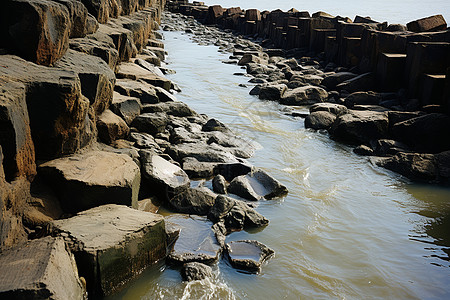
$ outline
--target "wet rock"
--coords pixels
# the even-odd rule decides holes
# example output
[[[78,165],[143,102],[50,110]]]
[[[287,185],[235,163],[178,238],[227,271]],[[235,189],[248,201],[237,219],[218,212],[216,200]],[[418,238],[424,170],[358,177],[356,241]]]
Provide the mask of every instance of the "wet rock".
[[[131,125],[140,131],[153,135],[164,132],[166,128],[168,121],[167,115],[164,113],[145,113],[140,115],[134,119]]]
[[[435,153],[445,151],[450,149],[450,139],[448,138],[450,135],[450,116],[436,113],[427,114],[406,120],[406,121],[396,123],[392,127],[392,133],[395,139],[403,142],[410,146],[413,149],[417,151],[429,153]]]
[[[214,233],[211,229],[212,224],[203,217],[178,215],[174,215],[170,217],[167,217],[166,220],[175,224],[181,227],[180,235],[174,246],[174,247],[167,257],[167,262],[174,264],[182,264],[192,262],[198,262],[206,264],[212,264],[218,261],[221,251],[221,247],[216,241]]]
[[[218,175],[214,177],[212,181],[213,191],[217,193],[223,194],[227,194],[227,184],[225,179],[222,175]]]
[[[153,189],[163,195],[165,199],[171,199],[175,195],[184,191],[189,187],[190,181],[188,175],[179,167],[173,164],[160,156],[155,154],[152,151],[144,150],[139,151],[142,171],[142,173],[148,181]]]
[[[333,74],[326,77],[322,80],[321,84],[330,90],[335,90],[337,85],[343,82],[356,77],[358,75],[350,72],[339,72],[334,74]]]
[[[323,129],[327,129],[333,124],[336,119],[336,115],[326,111],[319,111],[311,113],[305,118],[305,128],[310,128],[318,130]]]
[[[226,249],[231,263],[233,267],[246,270],[252,272],[256,272],[260,271],[262,264],[269,259],[276,253],[274,251],[263,244],[257,241],[251,240],[243,240],[241,241],[232,241],[226,245]]]
[[[119,139],[123,139],[127,137],[130,130],[125,121],[121,118],[108,109],[103,112],[99,117],[98,115],[97,123],[98,135],[100,140],[106,144],[110,144],[114,141]]]
[[[212,147],[205,143],[183,143],[185,144],[174,145],[170,146],[167,150],[169,155],[179,162],[180,162],[186,157],[192,157],[196,159],[201,162],[207,162],[226,163],[237,162],[237,159],[231,153],[226,151],[223,149],[216,149]]]
[[[210,119],[203,125],[202,130],[202,131],[209,132],[213,131],[217,131],[226,132],[230,130],[226,127],[226,125],[219,121],[215,119]]]
[[[411,179],[421,181],[433,181],[437,178],[438,170],[436,162],[435,155],[431,154],[407,153],[399,153],[393,157],[377,160],[377,165],[401,174]]]
[[[333,124],[330,130],[331,135],[335,138],[349,143],[366,144],[372,140],[384,138],[388,135],[388,120],[387,113],[383,112],[361,111],[349,110],[349,113],[339,116]]]
[[[5,176],[7,181],[11,181],[17,177],[21,176],[25,176],[31,181],[36,173],[35,154],[34,144],[31,137],[30,123],[27,110],[25,85],[5,79],[0,79],[0,122],[1,126],[0,133],[0,145],[3,152],[3,167]]]
[[[47,66],[51,65],[64,55],[68,48],[69,34],[71,22],[68,10],[64,5],[52,1],[42,0],[26,0],[24,1],[14,0],[4,3],[1,16],[3,29],[7,42],[1,42],[13,53],[17,54],[23,58],[38,64]]]
[[[161,215],[141,211],[120,205],[111,204],[98,207],[82,212],[71,218],[59,220],[52,222],[52,233],[63,237],[71,250],[75,255],[80,275],[86,279],[89,296],[99,297],[112,294],[147,267],[164,258],[166,251],[166,237],[164,219]]]
[[[192,157],[185,157],[182,162],[183,170],[188,174],[190,178],[209,178],[213,176],[214,174],[214,170],[217,165],[217,163],[205,162],[200,162],[196,159]]]
[[[73,255],[67,251],[63,239],[59,238],[45,237],[27,242],[25,245],[0,253],[0,266],[2,270],[0,277],[0,298],[5,299],[84,299],[85,295],[85,287],[80,280]]]
[[[280,103],[287,105],[308,105],[326,101],[328,98],[328,93],[323,89],[319,87],[313,86],[306,86],[302,87],[296,88],[295,89],[287,91],[281,99]]]
[[[120,79],[116,81],[115,90],[119,93],[126,96],[138,98],[141,102],[143,104],[149,103],[150,104],[158,103],[159,101],[155,88],[149,84],[144,82],[127,79]]]
[[[188,188],[181,192],[177,194],[169,200],[171,207],[176,211],[182,213],[194,214],[199,215],[206,215],[214,204],[216,196],[212,191],[205,187],[200,188]]]
[[[250,183],[248,177],[247,179],[246,175],[241,175],[243,176],[238,176],[233,179],[230,183],[228,187],[229,194],[230,193],[231,193],[248,200],[256,201],[261,200],[262,196],[257,194],[254,190]]]
[[[338,90],[345,90],[351,93],[361,91],[367,91],[374,90],[375,86],[375,81],[373,73],[365,73],[355,77],[347,80],[337,85],[336,88]]]
[[[181,274],[183,278],[183,280],[187,281],[202,280],[208,278],[212,278],[213,276],[211,267],[201,263],[195,262],[190,262],[192,263],[188,263],[184,264],[181,270]]]
[[[169,249],[172,248],[172,247],[179,237],[180,236],[181,228],[181,227],[173,223],[169,222],[165,222],[165,228],[167,239],[167,245]]]
[[[281,99],[285,93],[288,87],[284,84],[276,84],[274,85],[270,85],[262,86],[259,91],[259,98],[265,100],[272,100],[276,101]]]
[[[252,171],[252,166],[247,164],[241,163],[228,163],[226,164],[218,164],[215,169],[215,173],[222,175],[226,180],[230,182],[231,181],[236,177],[241,175],[245,175]]]
[[[133,63],[122,63],[119,67],[118,73],[117,74],[117,78],[125,79],[138,80],[148,83],[154,86],[160,87],[168,91],[170,90],[171,86],[171,82],[167,78],[159,76]]]
[[[75,154],[71,156],[53,160],[40,165],[38,175],[43,177],[48,185],[52,187],[58,196],[64,211],[69,212],[77,212],[108,203],[122,204],[134,207],[137,207],[137,200],[140,183],[140,172],[139,168],[136,164],[129,156],[122,154],[118,154],[101,151],[91,151],[79,154]]]
[[[376,155],[381,156],[385,156],[394,155],[400,152],[408,152],[408,147],[404,144],[400,142],[394,140],[386,139],[380,139],[373,143],[373,147],[376,154]]]
[[[134,97],[125,96],[118,93],[119,92],[114,92],[112,102],[110,107],[111,111],[122,118],[127,124],[127,125],[131,125],[132,121],[141,114],[142,106],[139,99]]]
[[[320,111],[324,111],[329,112],[337,116],[339,116],[347,113],[348,111],[347,107],[343,105],[330,103],[318,103],[313,105],[309,108],[309,112],[312,113]]]
[[[106,109],[110,106],[113,96],[113,92],[116,79],[114,73],[102,59],[95,56],[89,55],[72,50],[68,50],[67,52],[59,61],[55,63],[55,67],[61,68],[61,69],[74,71],[80,79],[81,85],[81,93],[88,98],[91,106],[97,114],[101,114]]]
[[[379,105],[382,99],[380,95],[378,93],[370,92],[355,92],[346,97],[344,101],[346,107],[351,108],[355,106],[356,105]]]
[[[354,153],[359,155],[366,156],[370,156],[374,155],[374,153],[373,149],[368,146],[364,145],[360,145],[353,149],[353,151]]]

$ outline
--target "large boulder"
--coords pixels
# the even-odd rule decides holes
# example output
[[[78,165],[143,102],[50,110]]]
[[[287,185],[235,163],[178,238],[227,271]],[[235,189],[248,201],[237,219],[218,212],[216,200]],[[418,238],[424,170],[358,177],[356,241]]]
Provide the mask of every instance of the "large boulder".
[[[86,7],[80,1],[76,0],[54,0],[54,1],[64,5],[68,9],[70,22],[71,23],[70,30],[70,38],[79,38],[83,37],[90,31],[88,27],[89,23],[88,15],[88,11]]]
[[[312,113],[322,111],[329,112],[337,116],[342,115],[347,113],[348,111],[347,107],[343,105],[331,103],[318,103],[311,106],[310,105],[309,112]]]
[[[177,212],[191,214],[202,215],[206,215],[214,204],[216,196],[212,191],[205,187],[198,188],[188,188],[181,192],[177,194],[169,200],[170,206]]]
[[[30,123],[26,103],[26,96],[25,85],[8,80],[0,79],[0,145],[3,152],[3,167],[5,176],[7,181],[12,181],[15,177],[24,176],[31,180],[36,173],[35,155],[34,144],[31,137]]]
[[[323,129],[327,129],[333,124],[337,117],[333,114],[327,111],[317,111],[311,113],[305,117],[305,128],[310,128],[318,130]]]
[[[115,91],[121,94],[126,96],[138,98],[142,104],[154,104],[159,102],[159,98],[156,92],[155,87],[147,83],[139,81],[128,79],[117,79],[115,87]]]
[[[147,267],[164,258],[166,253],[166,236],[164,219],[161,215],[145,212],[119,205],[110,204],[98,207],[82,212],[71,218],[52,221],[52,233],[63,237],[76,258],[79,272],[86,280],[89,295],[96,297],[110,295],[116,291]]]
[[[437,179],[438,171],[435,155],[431,154],[407,153],[399,153],[393,157],[377,160],[377,165],[401,174],[411,179],[419,181],[433,181]]]
[[[4,35],[0,44],[1,46],[6,48],[25,59],[41,65],[51,65],[64,55],[68,48],[69,34],[71,27],[71,22],[68,10],[65,6],[56,2],[47,0],[10,0],[3,4],[1,12],[1,23],[2,31]]]
[[[101,141],[106,144],[112,144],[116,140],[120,139],[124,139],[128,137],[130,130],[125,121],[120,117],[112,112],[111,110],[107,109],[102,114],[98,116],[97,122],[98,136]]]
[[[108,21],[110,13],[110,8],[109,1],[105,0],[80,0],[86,7],[88,9],[89,13],[93,15],[100,23],[105,23]]]
[[[328,92],[322,88],[315,86],[308,85],[308,86],[299,87],[292,90],[287,91],[281,99],[280,103],[287,105],[309,105],[321,102],[323,102],[328,99]]]
[[[81,87],[79,78],[76,73],[62,69],[39,66],[15,56],[7,55],[0,55],[0,77],[8,78],[12,80],[24,83],[26,87],[26,100],[30,122],[31,134],[35,145],[36,159],[49,159],[64,155],[71,154],[90,143],[95,138],[95,125],[89,117],[89,100],[81,94]]]
[[[72,50],[68,50],[66,54],[55,64],[55,67],[75,72],[80,79],[81,85],[81,93],[88,98],[91,106],[94,110],[96,114],[100,114],[109,107],[112,101],[115,82],[116,80],[114,72],[109,67],[101,58]]]
[[[436,113],[427,114],[396,123],[392,127],[393,136],[398,140],[404,142],[417,151],[428,153],[435,153],[450,150],[450,116]]]
[[[113,92],[113,99],[110,108],[115,114],[120,116],[129,126],[135,118],[141,114],[142,106],[140,101],[138,98],[126,96],[122,95],[117,92]]]
[[[346,97],[344,101],[345,101],[345,106],[349,108],[351,108],[355,106],[356,105],[379,105],[379,104],[382,100],[381,96],[377,93],[371,92],[355,92]]]
[[[265,100],[280,100],[283,96],[287,90],[287,86],[284,84],[276,84],[274,85],[266,85],[261,87],[259,93],[259,98]]]
[[[410,22],[406,25],[408,30],[414,32],[431,32],[436,31],[443,30],[447,29],[447,24],[443,16],[441,15],[436,15],[432,16],[423,18],[413,21]]]
[[[260,271],[262,264],[269,259],[275,254],[275,251],[269,248],[263,244],[257,241],[253,240],[244,240],[240,241],[233,241],[227,244],[226,248],[231,264],[236,268],[243,269],[247,271],[254,272]]]
[[[330,75],[326,77],[322,80],[321,84],[330,90],[335,90],[337,85],[343,82],[356,77],[358,75],[350,72],[339,72]]]
[[[170,90],[171,85],[171,81],[164,77],[159,76],[147,70],[136,64],[132,63],[122,63],[119,68],[117,75],[118,78],[125,78],[134,80],[138,80],[146,82],[154,86],[160,87],[168,91]]]
[[[103,36],[103,39],[99,39],[98,37],[94,36],[88,36],[84,38],[77,38],[69,40],[69,45],[70,49],[87,54],[99,57],[108,64],[112,71],[116,71],[118,67],[119,59],[119,53],[116,49],[112,39],[107,36]]]
[[[77,268],[73,254],[67,250],[63,239],[50,237],[43,238],[30,241],[21,247],[17,247],[0,253],[0,267],[2,271],[0,274],[0,298],[5,299],[84,299],[86,291],[84,286],[80,280]]]
[[[209,266],[198,262],[191,262],[189,263],[185,263],[182,268],[181,272],[183,279],[187,281],[200,280],[213,277],[212,270],[213,269]]]
[[[361,111],[349,110],[349,113],[339,116],[330,128],[330,132],[334,138],[353,144],[366,144],[373,140],[375,140],[387,137],[388,133],[388,128],[389,122],[387,113],[383,112]]]
[[[236,157],[231,154],[223,149],[217,149],[210,147],[205,143],[185,143],[181,144],[175,145],[170,146],[167,150],[169,155],[180,163],[186,157],[192,157],[196,159],[201,162],[233,163],[237,161]]]
[[[228,190],[229,193],[232,193],[249,200],[258,200],[262,198],[271,199],[283,196],[288,193],[288,189],[284,186],[277,180],[262,170],[260,169],[256,169],[251,172],[245,175],[238,176],[233,179],[230,183]]]
[[[38,172],[55,191],[59,197],[60,202],[63,209],[68,212],[77,212],[101,205],[110,203],[115,204],[123,204],[137,208],[138,195],[140,184],[140,171],[133,159],[124,154],[119,154],[101,151],[91,151],[80,154],[76,154],[71,156],[53,160],[40,165]]]
[[[373,73],[364,73],[338,84],[336,87],[337,90],[345,90],[351,93],[361,91],[369,91],[374,89],[375,87],[375,79]]]
[[[148,133],[153,135],[164,132],[166,128],[168,121],[167,115],[164,113],[145,113],[136,117],[131,124],[134,127],[140,131]]]

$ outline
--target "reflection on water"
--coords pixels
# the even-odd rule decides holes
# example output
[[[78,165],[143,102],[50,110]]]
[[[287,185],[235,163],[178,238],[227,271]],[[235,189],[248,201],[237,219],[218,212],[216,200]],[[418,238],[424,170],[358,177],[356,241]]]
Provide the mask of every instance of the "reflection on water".
[[[237,66],[219,63],[228,56],[217,53],[217,48],[190,43],[188,36],[178,33],[166,33],[165,46],[169,53],[169,67],[178,71],[171,77],[184,91],[176,96],[199,112],[218,119],[227,124],[242,137],[262,145],[250,162],[264,169],[287,186],[290,192],[288,196],[282,199],[260,202],[257,210],[271,221],[264,230],[253,232],[237,232],[228,236],[227,240],[257,239],[276,251],[276,256],[266,264],[259,275],[242,273],[234,269],[223,258],[214,268],[216,278],[210,284],[200,282],[188,284],[182,282],[177,269],[161,266],[158,270],[148,271],[115,298],[120,299],[195,299],[203,297],[207,299],[245,298],[254,299],[317,299],[339,298],[344,299],[378,298],[401,299],[409,298],[450,299],[449,237],[450,189],[424,185],[416,185],[391,172],[371,165],[365,157],[355,156],[349,147],[333,142],[326,134],[304,129],[303,119],[287,116],[283,111],[283,107],[273,102],[261,101],[247,94],[250,89],[237,86],[247,81],[248,77],[231,75],[241,71]]]

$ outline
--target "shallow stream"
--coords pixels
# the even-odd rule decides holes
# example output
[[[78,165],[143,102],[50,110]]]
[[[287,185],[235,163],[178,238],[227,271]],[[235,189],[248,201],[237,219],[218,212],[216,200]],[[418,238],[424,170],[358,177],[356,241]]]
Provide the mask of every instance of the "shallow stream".
[[[177,71],[169,77],[183,89],[176,97],[197,111],[218,119],[227,125],[239,135],[260,145],[259,149],[249,161],[254,165],[261,167],[288,187],[290,194],[281,200],[261,201],[257,210],[270,220],[270,225],[260,232],[239,232],[231,234],[226,240],[255,239],[276,250],[276,255],[263,268],[261,274],[247,274],[234,269],[223,259],[214,267],[217,277],[212,281],[182,282],[178,270],[161,265],[146,272],[113,299],[359,299],[363,298],[396,299],[450,299],[450,189],[429,185],[414,184],[395,174],[370,164],[366,158],[353,154],[350,147],[332,141],[326,134],[305,129],[303,119],[289,116],[284,107],[274,102],[261,101],[249,94],[248,77],[233,75],[238,72],[246,73],[239,66],[220,63],[229,56],[219,53],[216,46],[200,46],[190,41],[190,36],[179,32],[165,32],[165,48],[170,54],[167,59],[168,67]],[[205,230],[210,227],[199,218],[183,217],[183,227]],[[306,108],[298,108],[306,113]],[[247,88],[238,85],[248,84]]]

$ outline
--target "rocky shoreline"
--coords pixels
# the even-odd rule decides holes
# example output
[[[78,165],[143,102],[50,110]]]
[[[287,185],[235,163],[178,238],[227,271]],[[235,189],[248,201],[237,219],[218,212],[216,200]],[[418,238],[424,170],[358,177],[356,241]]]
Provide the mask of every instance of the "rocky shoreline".
[[[82,0],[12,0],[2,5],[0,57],[0,194],[0,298],[30,298],[75,299],[104,297],[117,292],[145,269],[161,261],[183,267],[184,278],[191,280],[213,275],[207,264],[214,264],[223,256],[235,267],[257,273],[263,262],[273,256],[274,251],[259,242],[246,240],[225,243],[226,235],[243,229],[268,226],[269,221],[255,210],[258,200],[282,197],[288,193],[286,187],[261,169],[248,164],[246,160],[254,154],[254,146],[237,136],[220,121],[198,113],[176,99],[177,85],[165,77],[171,70],[164,65],[165,53],[161,35],[157,32],[165,2],[142,0],[126,1]],[[194,219],[205,228],[201,233],[182,225]],[[180,214],[168,217],[156,214],[160,206]],[[191,242],[191,248],[177,246],[177,239]]]
[[[230,53],[230,59],[223,62],[237,64],[245,68],[247,75],[252,77],[249,81],[250,93],[262,100],[276,101],[290,107],[290,115],[305,118],[305,127],[328,133],[332,138],[353,146],[356,154],[369,156],[372,163],[404,175],[412,180],[448,185],[450,181],[450,32],[443,17],[438,15],[412,21],[406,25],[381,23],[366,17],[357,16],[354,21],[344,17],[335,17],[323,12],[311,13],[292,9],[286,13],[280,10],[261,12],[255,9],[242,10],[238,7],[226,8],[216,5],[208,7],[199,2],[171,1],[168,5],[169,10],[180,15],[167,16],[169,20],[164,30],[182,30],[193,35],[193,40],[201,44],[214,44],[223,52]],[[295,111],[297,106],[310,106],[310,113],[306,115]]]

